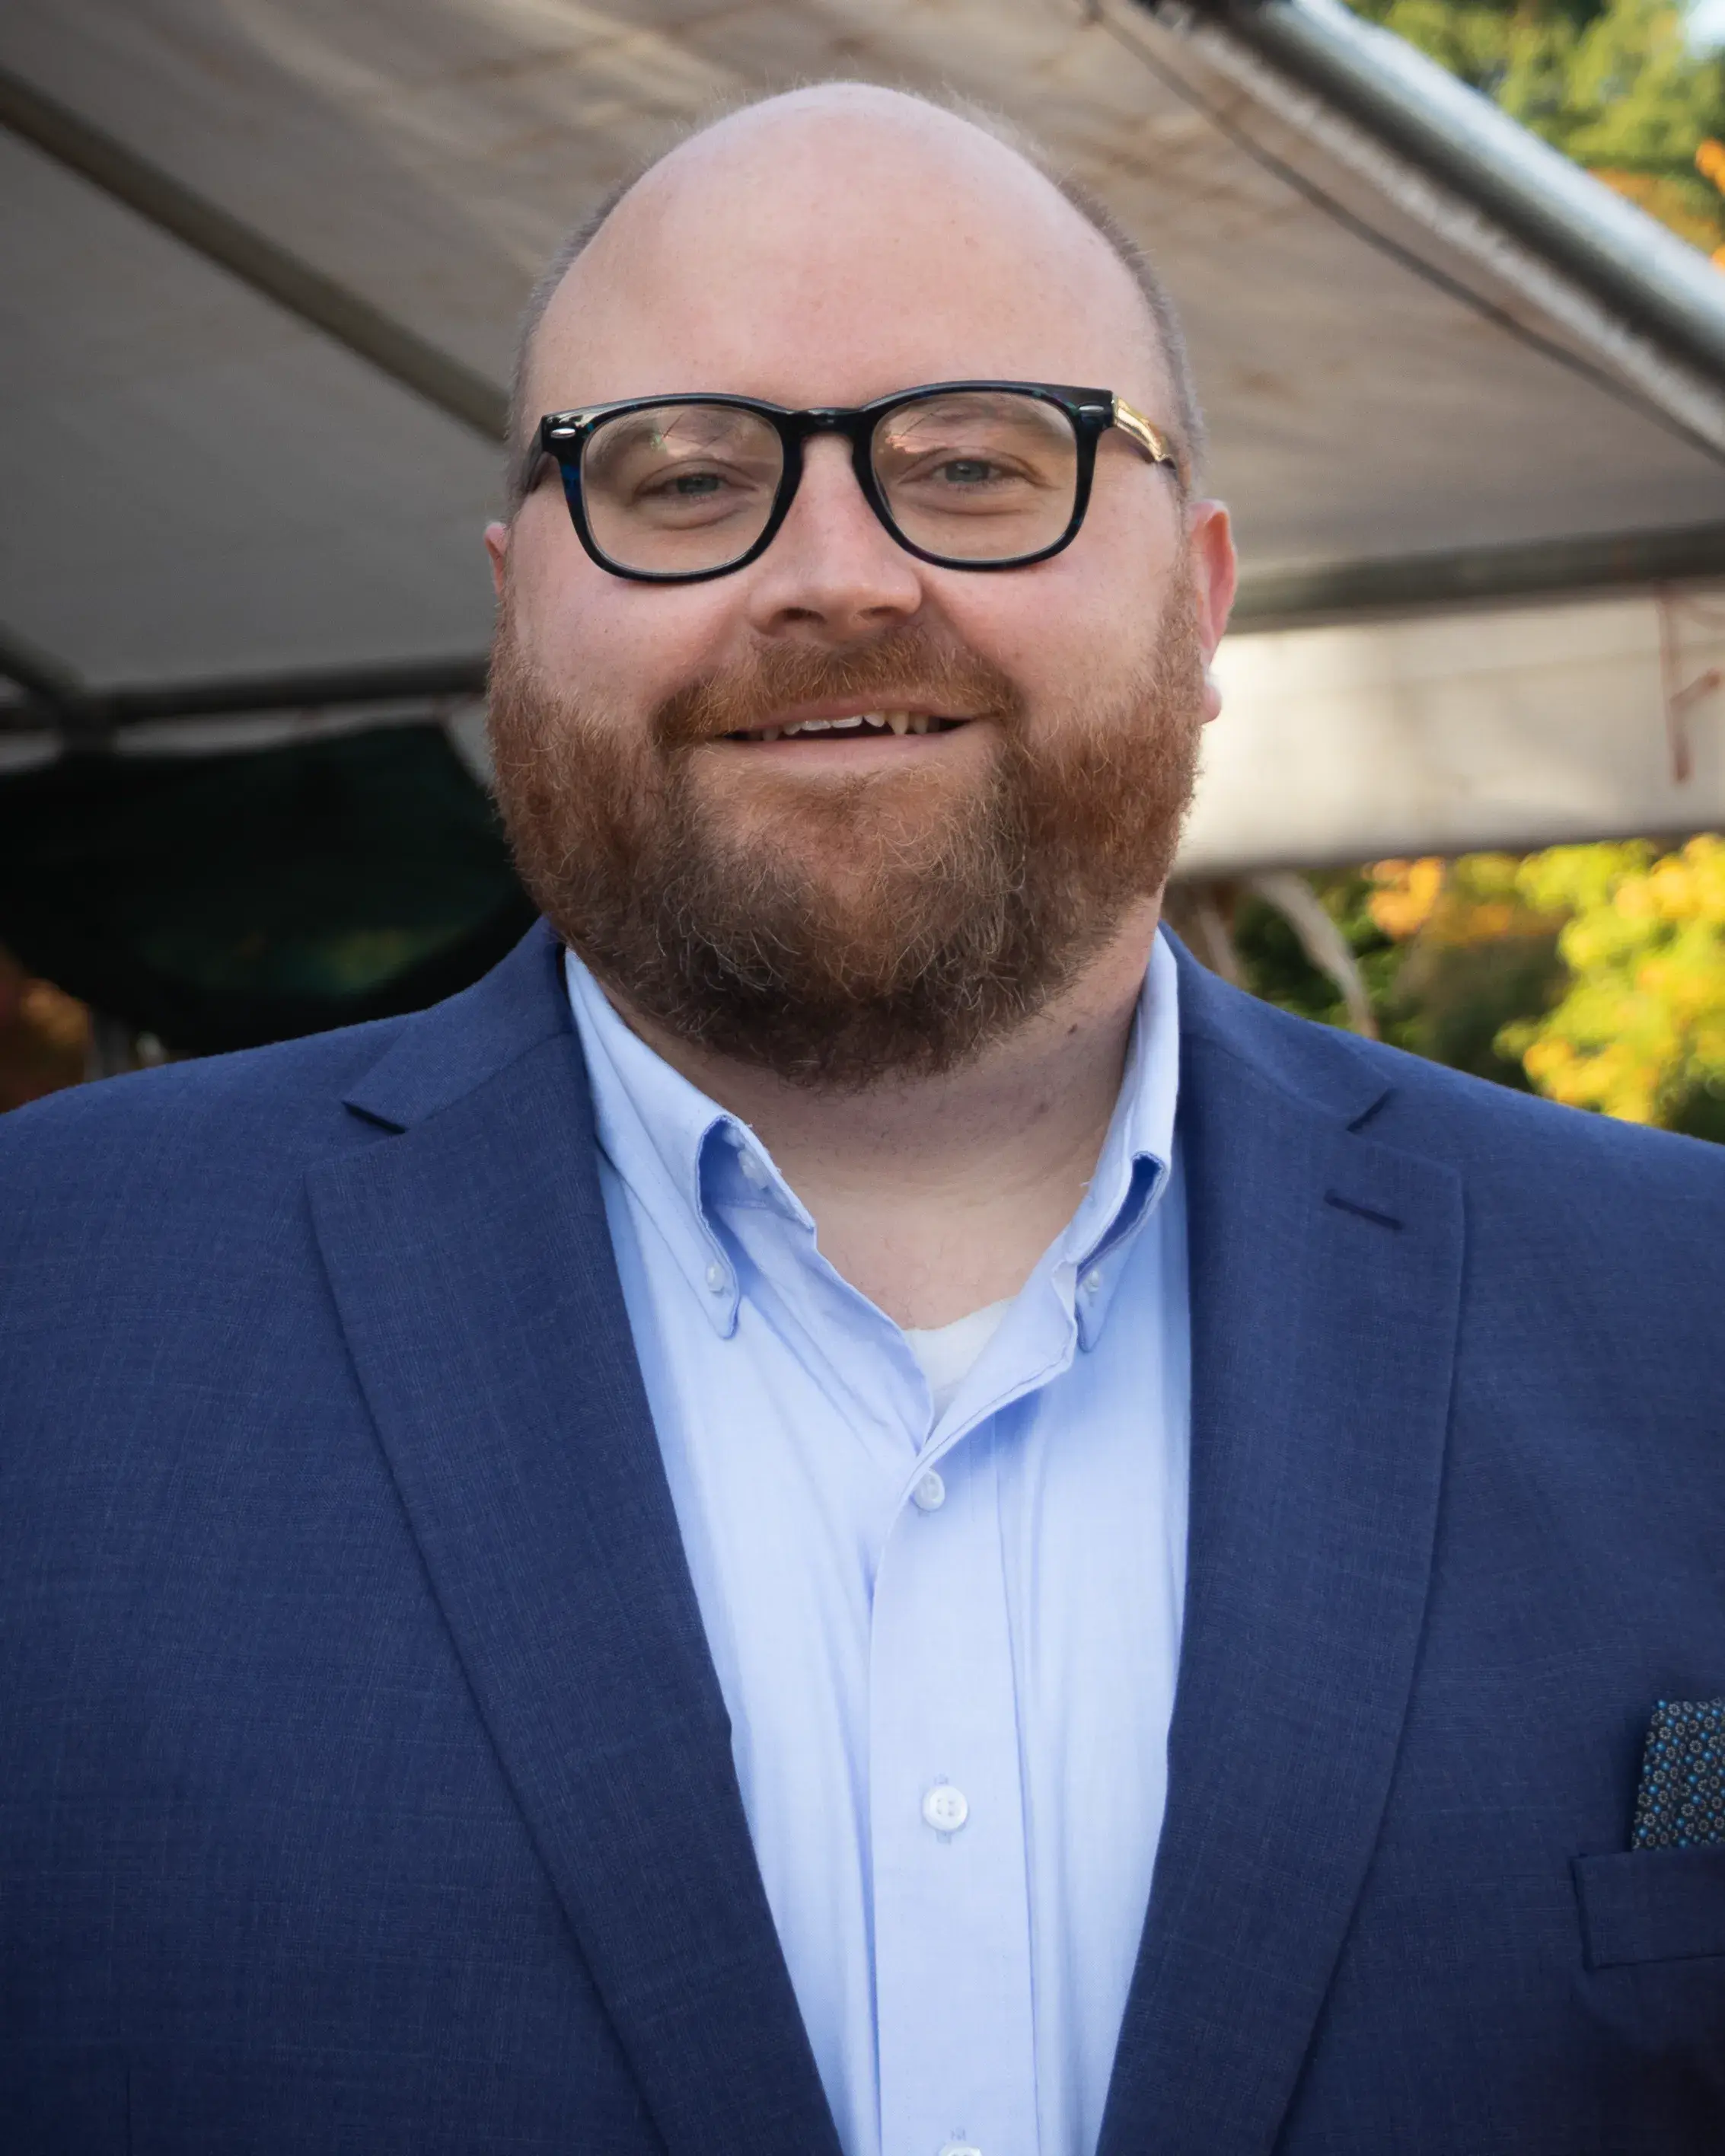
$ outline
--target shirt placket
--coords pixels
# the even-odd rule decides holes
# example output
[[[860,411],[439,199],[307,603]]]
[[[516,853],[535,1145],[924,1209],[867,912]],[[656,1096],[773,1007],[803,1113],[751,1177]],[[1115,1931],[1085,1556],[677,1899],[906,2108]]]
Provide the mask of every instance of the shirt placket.
[[[999,1517],[994,1418],[920,1470],[893,1524],[876,1573],[871,1639],[870,1795],[882,2156],[940,2156],[942,2151],[979,2150],[982,2156],[1032,2156],[1036,2143],[1029,1916],[1016,1693]]]

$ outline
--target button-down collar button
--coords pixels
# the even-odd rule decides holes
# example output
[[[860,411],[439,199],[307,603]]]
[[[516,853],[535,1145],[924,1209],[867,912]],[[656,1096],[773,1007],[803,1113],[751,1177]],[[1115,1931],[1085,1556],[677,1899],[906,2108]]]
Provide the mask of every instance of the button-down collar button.
[[[922,1810],[926,1823],[933,1830],[942,1834],[954,1834],[964,1826],[968,1816],[968,1804],[963,1793],[952,1784],[942,1783],[936,1785],[927,1792],[922,1801]]]
[[[1101,1271],[1093,1268],[1085,1277],[1081,1284],[1083,1292],[1087,1296],[1093,1296],[1100,1291],[1103,1283]]]
[[[727,1276],[725,1268],[715,1260],[707,1266],[705,1276],[706,1283],[709,1290],[716,1295],[725,1292],[727,1286]]]
[[[931,1469],[920,1477],[911,1491],[912,1502],[921,1512],[928,1512],[937,1510],[943,1504],[946,1494],[943,1479],[937,1471]]]
[[[765,1171],[754,1154],[746,1148],[739,1152],[739,1167],[745,1181],[752,1186],[757,1188],[762,1185],[766,1179]]]

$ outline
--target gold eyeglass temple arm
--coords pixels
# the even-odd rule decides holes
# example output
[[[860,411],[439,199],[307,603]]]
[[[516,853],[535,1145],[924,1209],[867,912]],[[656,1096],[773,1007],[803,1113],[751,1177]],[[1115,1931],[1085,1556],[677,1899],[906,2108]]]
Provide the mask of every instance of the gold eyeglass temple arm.
[[[1137,444],[1157,463],[1175,464],[1176,457],[1167,439],[1157,428],[1142,414],[1117,395],[1113,399],[1112,410],[1113,424]]]

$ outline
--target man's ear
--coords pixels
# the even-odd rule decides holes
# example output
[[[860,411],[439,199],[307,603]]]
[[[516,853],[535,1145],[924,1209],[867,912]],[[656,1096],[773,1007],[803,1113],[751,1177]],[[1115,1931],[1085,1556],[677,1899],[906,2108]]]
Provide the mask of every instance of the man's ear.
[[[1188,507],[1188,545],[1193,587],[1197,605],[1199,634],[1205,662],[1204,701],[1206,720],[1215,717],[1220,711],[1220,693],[1209,670],[1209,664],[1226,629],[1237,586],[1238,567],[1228,509],[1221,501],[1206,498],[1193,501]]]
[[[511,526],[501,521],[492,521],[485,528],[484,542],[490,564],[495,591],[500,600],[502,595],[511,536]]]

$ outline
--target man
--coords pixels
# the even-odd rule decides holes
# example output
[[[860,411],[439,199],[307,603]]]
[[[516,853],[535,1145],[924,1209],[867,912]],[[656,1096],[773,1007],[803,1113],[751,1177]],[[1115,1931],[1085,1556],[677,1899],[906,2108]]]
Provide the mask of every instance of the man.
[[[548,927],[470,993],[416,1018],[120,1082],[7,1119],[0,1146],[10,1245],[0,1327],[3,2147],[59,2152],[545,2151],[855,2156],[1383,2156],[1717,2149],[1725,2132],[1725,1848],[1686,1796],[1686,1847],[1630,1845],[1649,1718],[1680,1749],[1725,1688],[1725,1156],[1535,1104],[1251,1004],[1156,933],[1234,574],[1225,513],[1194,490],[1197,413],[1170,309],[1122,242],[986,128],[901,95],[829,85],[745,110],[679,146],[564,254],[523,356],[512,513],[488,535],[501,601],[492,716],[501,803]],[[1642,1839],[1675,1839],[1655,1763]]]

